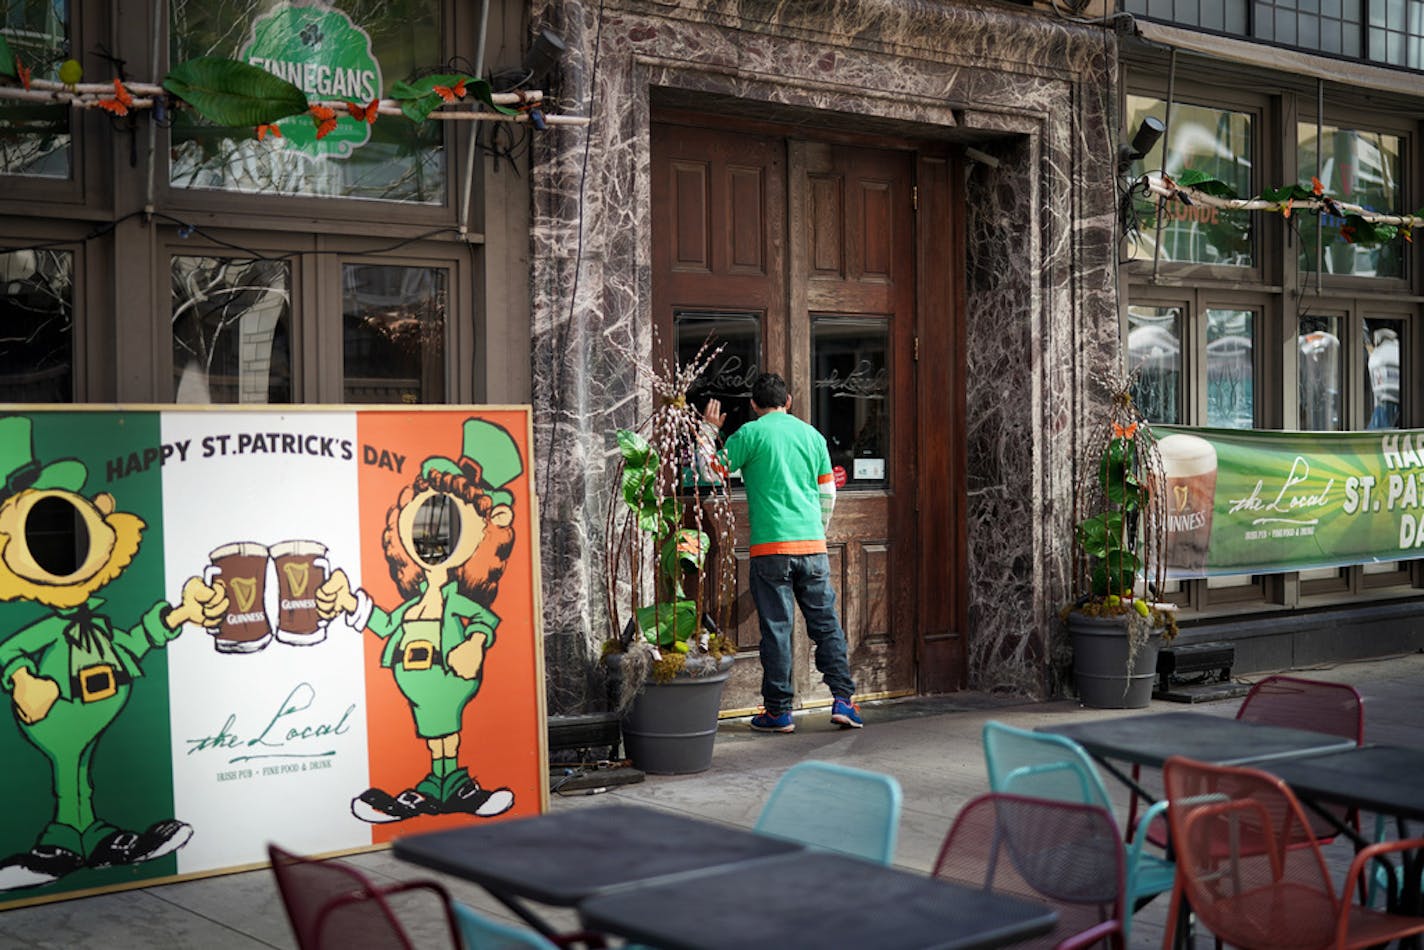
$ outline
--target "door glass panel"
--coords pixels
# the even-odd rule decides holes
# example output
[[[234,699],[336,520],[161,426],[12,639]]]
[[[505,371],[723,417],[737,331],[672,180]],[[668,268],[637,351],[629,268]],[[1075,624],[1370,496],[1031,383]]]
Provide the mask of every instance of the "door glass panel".
[[[1299,369],[1299,429],[1314,431],[1335,431],[1343,428],[1343,392],[1341,388],[1343,352],[1340,341],[1341,316],[1307,316],[1300,318],[1298,334]]]
[[[73,253],[42,250],[20,250],[0,255],[0,402],[70,402],[73,398]]]
[[[1181,424],[1183,420],[1181,409],[1182,361],[1182,309],[1178,307],[1129,306],[1128,311],[1128,370],[1131,375],[1131,391],[1135,403],[1150,422],[1166,424]]]
[[[1342,129],[1326,125],[1320,131],[1323,150],[1318,146],[1315,123],[1298,123],[1298,162],[1300,185],[1312,188],[1311,177],[1319,177],[1327,195],[1372,211],[1404,213],[1401,183],[1401,136],[1365,130]],[[1329,274],[1397,278],[1403,276],[1404,241],[1392,241],[1369,247],[1351,242],[1342,230],[1346,220],[1338,215],[1293,215],[1300,228],[1300,267],[1307,272],[1316,271],[1317,235],[1323,243],[1320,249],[1322,270]]]
[[[442,403],[447,400],[445,387],[447,276],[444,269],[379,265],[344,265],[343,270],[344,401],[348,403]]]
[[[67,103],[59,105],[0,99],[0,175],[19,175],[64,179],[71,175],[71,108]],[[66,1],[0,0],[0,32],[12,52],[31,71],[34,78],[58,81],[58,67],[72,55],[70,48],[68,5]]]
[[[1253,312],[1244,310],[1207,309],[1206,367],[1207,375],[1207,426],[1244,429],[1254,428],[1254,368],[1253,353],[1254,325]]]
[[[1367,428],[1374,429],[1400,428],[1402,424],[1400,408],[1401,378],[1401,354],[1404,332],[1404,320],[1365,319],[1364,324],[1364,342],[1369,390],[1365,397],[1369,412]]]
[[[709,352],[721,349],[715,359],[690,387],[687,393],[699,414],[710,398],[717,398],[727,416],[721,433],[728,437],[750,418],[750,395],[752,382],[761,371],[760,331],[761,315],[751,311],[738,312],[679,310],[674,313],[674,343],[679,366],[686,366],[696,359],[699,351],[706,343]]]
[[[391,0],[377,3],[349,0],[334,4],[295,5],[271,0],[238,0],[231,4],[175,0],[170,5],[170,59],[175,65],[204,55],[235,59],[266,69],[301,88],[310,101],[353,102],[362,106],[389,93],[396,82],[416,79],[444,60],[440,42],[449,30],[441,16],[441,0]],[[381,116],[372,125],[354,118],[340,108],[335,130],[318,140],[312,115],[302,113],[280,120],[281,137],[267,135],[259,141],[253,128],[219,127],[196,117],[192,110],[175,110],[170,181],[175,188],[214,189],[268,195],[332,196],[430,204],[443,204],[446,194],[444,121],[412,121],[403,116]]]
[[[278,261],[175,255],[171,261],[174,400],[180,403],[215,404],[251,404],[292,402],[290,284],[288,264]]]
[[[1175,177],[1187,169],[1202,172],[1227,184],[1241,197],[1253,195],[1252,114],[1175,102],[1172,109],[1171,126],[1155,146],[1131,166],[1129,173],[1133,179],[1147,172],[1162,172]],[[1183,262],[1250,267],[1254,259],[1251,212],[1219,209],[1173,201],[1164,204],[1159,237],[1157,215],[1158,200],[1153,196],[1138,196],[1134,207],[1140,224],[1136,238],[1138,256],[1168,262]],[[1166,122],[1166,102],[1151,97],[1128,95],[1126,129],[1136,130],[1144,118],[1151,117]],[[1164,155],[1164,144],[1171,150]]]
[[[859,489],[884,488],[888,483],[890,451],[890,371],[888,363],[889,325],[885,320],[837,316],[817,316],[812,318],[812,401],[810,421],[827,439],[833,469],[844,470],[844,488]]]

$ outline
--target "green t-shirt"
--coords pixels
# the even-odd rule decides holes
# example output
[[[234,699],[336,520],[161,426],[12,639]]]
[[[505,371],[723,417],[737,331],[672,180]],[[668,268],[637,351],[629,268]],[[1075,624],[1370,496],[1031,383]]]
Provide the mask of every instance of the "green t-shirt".
[[[752,555],[774,553],[808,553],[808,548],[795,542],[820,542],[810,546],[825,551],[820,484],[831,478],[831,465],[826,442],[818,430],[788,412],[775,410],[742,425],[725,443],[724,457],[730,471],[740,470],[746,488],[750,522],[750,542]],[[778,546],[790,541],[791,549],[777,550]]]

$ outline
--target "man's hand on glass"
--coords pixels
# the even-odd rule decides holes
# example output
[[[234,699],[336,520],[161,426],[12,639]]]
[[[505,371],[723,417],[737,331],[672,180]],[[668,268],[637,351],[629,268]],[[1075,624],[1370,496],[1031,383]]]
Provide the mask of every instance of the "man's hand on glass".
[[[721,411],[721,407],[720,400],[715,398],[709,398],[703,412],[703,420],[708,424],[719,430],[725,421],[726,413]]]

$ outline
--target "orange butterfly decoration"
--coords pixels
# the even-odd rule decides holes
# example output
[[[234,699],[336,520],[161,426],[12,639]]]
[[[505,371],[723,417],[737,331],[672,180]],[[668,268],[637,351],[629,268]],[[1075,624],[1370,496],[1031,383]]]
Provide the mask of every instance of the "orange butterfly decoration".
[[[1126,427],[1124,427],[1118,423],[1113,423],[1114,438],[1123,439],[1133,439],[1139,425],[1135,422]]]
[[[466,81],[462,77],[453,88],[440,85],[433,85],[433,91],[440,95],[443,100],[448,103],[464,98],[466,94]]]
[[[1313,194],[1317,196],[1323,195],[1324,187],[1321,181],[1316,177],[1312,176],[1312,182]]]
[[[269,132],[276,138],[282,138],[283,136],[278,125],[274,123],[270,124],[263,124],[256,127],[257,140],[262,141]]]
[[[364,121],[369,124],[374,124],[378,114],[379,100],[373,100],[365,107],[352,102],[346,102],[348,114],[358,121]]]
[[[31,87],[32,70],[24,65],[19,56],[15,56],[14,59],[17,75],[21,82],[24,89],[29,90]]]
[[[111,99],[100,99],[96,105],[118,117],[126,116],[133,103],[133,97],[124,86],[120,79],[116,78],[113,81],[115,89],[115,97]]]
[[[337,118],[334,110],[328,107],[320,105],[312,105],[309,110],[315,121],[317,130],[315,137],[319,140],[334,131],[337,125]]]

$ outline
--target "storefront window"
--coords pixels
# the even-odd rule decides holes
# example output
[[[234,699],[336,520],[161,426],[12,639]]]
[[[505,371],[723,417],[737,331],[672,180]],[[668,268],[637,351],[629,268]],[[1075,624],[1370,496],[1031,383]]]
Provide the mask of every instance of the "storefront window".
[[[1148,172],[1163,172],[1174,177],[1189,169],[1208,175],[1230,186],[1239,196],[1250,197],[1253,193],[1253,117],[1248,113],[1175,102],[1165,135],[1129,172],[1134,178]],[[1137,256],[1168,262],[1191,263],[1246,267],[1254,263],[1252,218],[1249,212],[1225,210],[1175,201],[1164,203],[1159,221],[1157,198],[1149,196],[1137,199],[1136,210],[1139,226],[1135,238]],[[1159,99],[1138,95],[1127,96],[1126,129],[1136,129],[1148,116],[1167,122],[1166,103]]]
[[[342,0],[337,4],[294,5],[270,0],[240,0],[236,6],[173,0],[170,19],[171,57],[175,64],[206,55],[240,59],[288,79],[314,99],[365,104],[388,94],[393,83],[444,70],[441,41],[444,31],[439,0]],[[278,123],[283,136],[258,139],[253,128],[219,128],[194,117],[190,110],[178,110],[175,119],[170,180],[175,188],[212,189],[264,194],[326,196],[435,204],[445,201],[444,124],[436,120],[414,122],[402,116],[383,116],[371,125],[341,113],[336,130],[318,141],[311,115],[295,115]]]
[[[678,365],[685,366],[692,362],[704,345],[720,352],[708,368],[689,388],[688,394],[695,408],[702,410],[709,398],[718,398],[727,417],[721,431],[727,437],[750,418],[749,400],[752,382],[761,371],[760,335],[761,317],[757,312],[685,311],[674,312],[674,334]]]
[[[74,256],[68,252],[29,249],[0,254],[0,402],[61,403],[73,400],[73,284]]]
[[[1390,429],[1402,427],[1400,395],[1402,391],[1401,382],[1401,350],[1404,342],[1405,324],[1400,320],[1365,319],[1363,341],[1367,371],[1366,376],[1368,392],[1364,394],[1365,405],[1369,407],[1367,429]]]
[[[1254,321],[1252,312],[1244,310],[1208,309],[1206,313],[1207,323],[1206,361],[1207,383],[1207,425],[1214,427],[1248,429],[1255,426],[1254,399]]]
[[[0,99],[0,174],[65,179],[71,175],[71,151],[70,106]],[[59,66],[71,56],[69,36],[69,9],[66,0],[37,3],[32,0],[0,0],[0,32],[11,50],[37,78],[57,80]]]
[[[344,402],[349,403],[438,404],[446,401],[445,370],[446,350],[447,276],[444,269],[377,265],[346,265],[342,267],[343,295]]]
[[[1343,352],[1341,346],[1341,316],[1311,316],[1300,317],[1297,341],[1299,365],[1299,429],[1315,431],[1335,431],[1343,428],[1343,392],[1341,388]]]
[[[1132,376],[1132,393],[1134,401],[1149,421],[1166,424],[1180,424],[1184,421],[1181,409],[1182,363],[1182,309],[1175,307],[1129,306],[1128,311],[1128,369]]]
[[[285,262],[176,255],[172,259],[173,310],[172,317],[174,400],[180,403],[217,404],[253,404],[292,402],[290,287],[289,267]]]
[[[1401,137],[1372,131],[1322,127],[1318,138],[1316,124],[1302,122],[1297,125],[1299,183],[1311,188],[1313,176],[1319,179],[1328,195],[1371,211],[1400,213],[1404,212],[1401,188]],[[1299,215],[1298,224],[1301,235],[1299,261],[1303,271],[1316,272],[1318,254],[1321,270],[1328,274],[1398,278],[1403,276],[1403,242],[1395,241],[1372,246],[1351,242],[1341,230],[1346,221],[1338,215]]]
[[[812,393],[811,422],[827,439],[832,465],[846,472],[845,488],[884,488],[887,484],[890,437],[889,398],[891,390],[890,370],[887,362],[889,329],[884,320],[820,315],[812,319]]]

